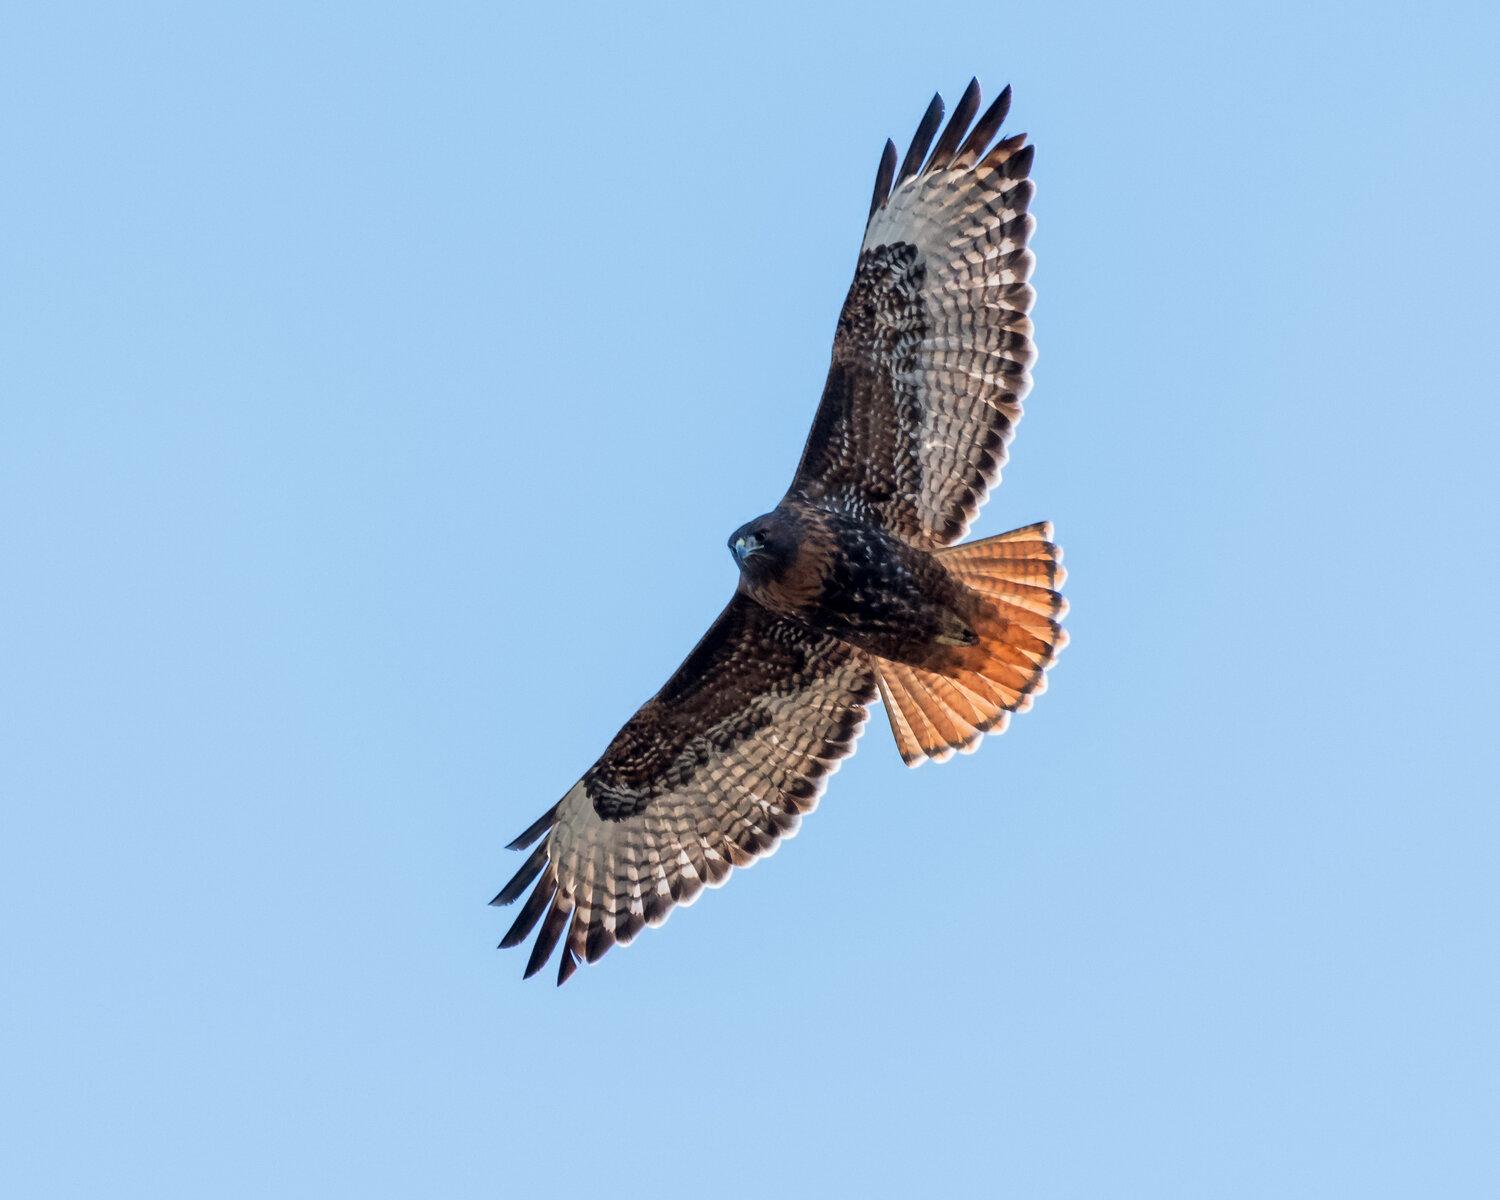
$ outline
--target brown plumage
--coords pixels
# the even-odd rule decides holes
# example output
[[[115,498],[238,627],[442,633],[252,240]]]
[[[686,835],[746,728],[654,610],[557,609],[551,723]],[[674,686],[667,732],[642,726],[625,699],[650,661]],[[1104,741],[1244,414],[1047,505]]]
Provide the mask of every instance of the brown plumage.
[[[666,915],[789,837],[855,743],[876,693],[884,701],[901,756],[910,765],[972,749],[1042,691],[1045,671],[1063,644],[1060,554],[1045,523],[957,546],[998,475],[1031,381],[1031,149],[1022,134],[993,142],[1011,102],[1008,87],[979,119],[979,86],[972,81],[945,129],[941,99],[934,96],[899,167],[892,143],[882,153],[857,270],[838,320],[828,381],[792,485],[778,507],[730,536],[741,579],[726,609],[666,685],[632,717],[585,775],[511,846],[535,849],[493,902],[507,904],[532,890],[501,946],[514,946],[538,931],[525,974],[535,974],[561,944],[558,982]]]

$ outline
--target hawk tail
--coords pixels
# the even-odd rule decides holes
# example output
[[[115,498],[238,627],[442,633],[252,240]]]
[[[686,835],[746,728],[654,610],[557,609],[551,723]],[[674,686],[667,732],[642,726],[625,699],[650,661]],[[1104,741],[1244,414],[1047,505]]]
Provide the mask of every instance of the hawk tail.
[[[940,672],[877,658],[879,689],[903,760],[912,767],[930,759],[943,762],[956,751],[973,752],[984,734],[1003,731],[1012,712],[1028,710],[1033,696],[1045,690],[1045,672],[1068,639],[1059,622],[1068,607],[1058,591],[1065,577],[1061,550],[1051,542],[1051,523],[1041,522],[990,538],[934,551],[936,558],[977,598],[971,619],[978,641],[954,655],[954,664]]]

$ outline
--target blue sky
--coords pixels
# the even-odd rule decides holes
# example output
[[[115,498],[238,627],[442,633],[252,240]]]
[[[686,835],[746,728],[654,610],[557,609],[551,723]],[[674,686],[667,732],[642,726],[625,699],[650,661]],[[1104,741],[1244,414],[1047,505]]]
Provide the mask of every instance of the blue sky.
[[[4,1192],[29,1196],[998,1195],[1037,1197],[1491,1196],[1500,1191],[1495,873],[1497,319],[1496,15],[1492,5],[935,5],[522,10],[492,5],[39,5],[7,14],[0,58],[0,663],[0,890],[8,955],[0,978]],[[502,845],[561,795],[687,651],[734,585],[724,536],[781,495],[812,417],[883,138],[906,139],[934,87],[954,99],[970,76],[1017,91],[1011,124],[1036,138],[1039,366],[1010,467],[975,534],[1051,517],[1069,554],[1072,641],[1037,708],[975,756],[907,772],[878,713],[816,815],[780,854],[557,990],[493,948],[510,919],[484,904],[518,864]]]

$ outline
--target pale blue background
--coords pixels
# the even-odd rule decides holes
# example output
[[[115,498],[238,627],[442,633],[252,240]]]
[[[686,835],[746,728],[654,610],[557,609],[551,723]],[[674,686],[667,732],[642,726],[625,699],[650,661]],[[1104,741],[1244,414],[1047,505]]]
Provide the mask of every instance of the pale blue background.
[[[1490,5],[1169,6],[903,4],[512,12],[501,6],[34,5],[6,16],[0,72],[0,488],[4,1194],[12,1197],[554,1196],[1479,1197],[1500,1194],[1496,927],[1497,165],[1499,23]],[[559,796],[688,649],[733,586],[724,535],[780,496],[811,418],[883,137],[906,138],[934,86],[954,97],[971,74],[1017,87],[1013,124],[1037,139],[1040,368],[1006,481],[976,533],[1052,517],[1069,554],[1073,641],[1038,708],[972,759],[906,772],[880,715],[798,841],[559,991],[492,947],[512,918],[484,904],[520,861],[501,846]]]

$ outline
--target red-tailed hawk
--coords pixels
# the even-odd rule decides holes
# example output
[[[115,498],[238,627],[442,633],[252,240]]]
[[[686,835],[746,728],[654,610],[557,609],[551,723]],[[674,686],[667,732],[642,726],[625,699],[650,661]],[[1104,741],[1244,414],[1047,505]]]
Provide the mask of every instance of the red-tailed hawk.
[[[535,974],[561,942],[558,982],[694,898],[791,835],[854,744],[878,691],[903,758],[910,765],[972,749],[1044,688],[1043,674],[1064,642],[1061,556],[1045,523],[956,547],[998,476],[1029,385],[1032,360],[1031,148],[1023,133],[994,141],[1011,102],[1008,87],[976,122],[980,92],[972,81],[939,137],[943,102],[935,95],[899,167],[893,143],[884,147],[855,276],[839,317],[825,390],[792,485],[775,510],[741,527],[729,541],[741,575],[730,603],[667,684],[630,719],[583,778],[510,846],[533,851],[493,903],[506,905],[532,890],[501,946],[515,946],[541,925],[524,974]]]

